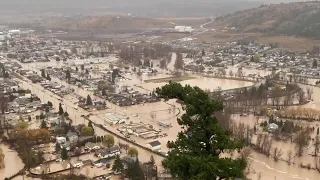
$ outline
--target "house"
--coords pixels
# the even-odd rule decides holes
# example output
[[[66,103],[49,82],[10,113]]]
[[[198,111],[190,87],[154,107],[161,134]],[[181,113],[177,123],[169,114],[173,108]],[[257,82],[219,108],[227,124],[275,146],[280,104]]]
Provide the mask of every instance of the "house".
[[[96,151],[95,156],[99,157],[100,158],[104,158],[113,157],[117,155],[120,155],[121,152],[119,147],[118,146],[114,146],[114,147],[107,149],[101,149]]]
[[[69,131],[66,135],[66,137],[70,143],[76,143],[78,141],[78,137],[77,133]]]
[[[62,144],[66,143],[66,138],[64,137],[56,137],[56,142],[60,144]]]
[[[147,144],[148,149],[149,148],[153,151],[159,151],[161,148],[161,143],[157,140],[155,141],[153,141]]]
[[[70,149],[70,143],[67,142],[63,144],[60,144],[61,149],[65,148],[65,149],[69,151]]]
[[[278,128],[279,128],[277,124],[273,123],[270,123],[268,126],[268,131],[270,132],[278,130]]]
[[[137,159],[137,157],[125,156],[121,158],[125,163],[132,163],[136,161]]]
[[[91,150],[95,149],[94,150],[100,149],[100,146],[96,144],[91,142],[87,142],[85,145],[85,149]]]
[[[92,160],[83,160],[82,162],[83,166],[90,165],[92,165]]]

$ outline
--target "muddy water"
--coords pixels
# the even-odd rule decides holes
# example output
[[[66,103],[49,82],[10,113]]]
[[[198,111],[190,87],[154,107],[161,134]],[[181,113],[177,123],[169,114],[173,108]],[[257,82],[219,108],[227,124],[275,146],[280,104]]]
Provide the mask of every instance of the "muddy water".
[[[256,173],[252,173],[248,176],[253,179],[258,179],[257,174],[261,171],[261,180],[279,179],[283,180],[298,179],[314,180],[319,179],[320,174],[315,171],[302,169],[294,165],[289,166],[286,162],[274,162],[274,160],[258,153],[253,153],[253,161],[251,166]],[[202,78],[187,80],[180,83],[185,84],[196,85],[204,89],[215,89],[219,86],[223,89],[227,89],[249,85],[252,83],[208,78],[206,79]],[[149,116],[148,118],[150,112],[155,109],[161,110],[171,107],[163,103],[159,103],[148,106],[137,106],[126,108],[122,108],[116,107],[110,111],[115,111],[127,114],[128,115],[136,113],[140,113],[139,116],[144,117],[137,121],[144,121],[148,123],[156,125],[154,121]],[[163,132],[167,132],[170,137],[159,139],[163,146],[162,150],[165,151],[165,142],[169,140],[174,140],[177,134],[180,130],[179,126],[175,122],[176,118],[172,118],[166,115],[169,112],[159,112],[156,118],[172,120],[173,128],[163,129]],[[131,82],[133,84],[138,84],[149,90],[151,90],[166,83],[144,83],[138,78],[133,78]],[[286,158],[286,152],[290,149],[294,150],[294,146],[292,144],[275,142],[275,146],[282,147],[284,153],[282,158]],[[252,116],[247,117],[241,117],[236,120],[247,123],[252,126],[256,123],[256,118]],[[146,161],[150,158],[151,153],[138,148],[139,152],[139,157],[141,161]],[[320,89],[314,89],[315,102],[311,107],[320,108],[320,97],[315,98],[320,95]],[[79,120],[74,123],[79,123],[83,122],[79,115],[86,113],[79,110],[74,110],[69,113],[71,117],[75,117]],[[303,162],[312,162],[312,158],[307,155],[300,159],[296,158],[296,163]],[[55,104],[59,104],[51,95],[47,95],[42,97],[45,101],[52,100]],[[101,117],[95,116],[91,118],[94,122],[103,124],[103,120]],[[97,128],[96,129],[97,134],[102,135],[106,134],[101,129]],[[173,69],[175,57],[168,66],[168,69]],[[157,156],[155,156],[157,164],[160,165],[162,158]],[[86,90],[80,90],[83,97],[89,94]],[[149,142],[145,141],[137,140],[137,142],[143,145]],[[156,77],[143,77],[143,79],[151,79]],[[72,106],[69,103],[65,101],[68,106]],[[122,84],[128,84],[125,80]],[[263,76],[263,72],[259,74]],[[43,94],[40,90],[39,94]],[[110,129],[117,129],[115,127]],[[99,116],[103,115],[102,112]],[[310,106],[309,104],[305,106]]]
[[[4,158],[5,164],[5,168],[0,170],[0,179],[5,179],[5,178],[10,176],[16,173],[24,167],[24,165],[22,161],[19,157],[17,152],[12,150],[10,150],[8,146],[3,144],[0,144],[0,149],[1,147],[5,156],[5,160]]]
[[[258,175],[260,172],[261,176],[261,180],[293,180],[297,179],[306,180],[315,180],[319,179],[320,174],[315,171],[299,168],[296,164],[292,165],[289,166],[286,162],[276,162],[272,159],[268,158],[265,156],[257,153],[253,153],[252,155],[251,162],[250,160],[252,169],[250,174],[248,177],[254,180],[258,179]]]
[[[317,180],[320,175],[317,171],[304,169],[297,166],[302,163],[306,166],[309,162],[312,167],[315,167],[314,158],[310,155],[313,151],[312,142],[306,147],[304,148],[304,152],[302,157],[296,157],[291,161],[295,164],[289,165],[283,161],[288,159],[288,152],[291,151],[294,153],[297,151],[295,144],[289,141],[285,142],[281,141],[273,141],[272,144],[271,154],[274,148],[278,148],[282,150],[283,154],[279,157],[282,159],[276,162],[271,158],[259,153],[254,152],[252,155],[251,173],[249,174],[249,178],[258,179],[258,174],[261,173],[261,180],[277,179],[281,179],[288,180],[294,179]],[[237,115],[233,115],[232,117],[235,123],[244,123],[252,127],[258,122],[266,121],[268,118],[257,117],[250,115],[246,117]],[[310,122],[303,121],[302,123],[308,126],[314,126],[315,122],[310,123]],[[254,144],[255,143],[257,136],[254,135],[252,140]],[[258,125],[256,129],[261,129]],[[314,137],[315,133],[311,136]]]
[[[221,79],[196,76],[195,75],[195,79],[191,79],[182,81],[180,82],[182,85],[186,85],[197,86],[205,90],[207,89],[211,91],[214,91],[218,89],[219,86],[223,90],[237,88],[247,86],[254,84],[250,82],[231,80]],[[166,84],[168,83],[144,83],[140,85],[146,89],[151,90],[153,90]]]

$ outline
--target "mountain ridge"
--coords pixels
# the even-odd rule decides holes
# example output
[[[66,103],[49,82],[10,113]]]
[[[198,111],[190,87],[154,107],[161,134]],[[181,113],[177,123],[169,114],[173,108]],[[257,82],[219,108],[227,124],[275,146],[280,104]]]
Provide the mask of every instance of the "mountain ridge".
[[[216,18],[215,25],[222,26],[236,27],[238,31],[245,32],[261,32],[270,35],[283,35],[298,36],[312,38],[320,38],[320,1],[309,1],[305,2],[283,3],[279,4],[263,5],[257,8],[254,8],[247,10],[240,11],[230,14]]]

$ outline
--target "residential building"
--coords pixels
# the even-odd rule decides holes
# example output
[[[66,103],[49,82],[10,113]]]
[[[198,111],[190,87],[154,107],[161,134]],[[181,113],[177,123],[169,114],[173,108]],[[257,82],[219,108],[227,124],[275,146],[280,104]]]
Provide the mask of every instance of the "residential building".
[[[153,151],[157,151],[161,150],[161,143],[157,140],[155,141],[153,141],[147,144],[147,147],[151,149]]]

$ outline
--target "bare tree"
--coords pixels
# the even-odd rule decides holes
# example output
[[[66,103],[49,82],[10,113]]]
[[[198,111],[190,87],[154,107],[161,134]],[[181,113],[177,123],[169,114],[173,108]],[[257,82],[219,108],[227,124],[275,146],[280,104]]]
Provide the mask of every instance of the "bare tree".
[[[296,146],[298,153],[299,156],[302,156],[304,149],[305,145],[306,146],[308,142],[308,132],[305,130],[301,130],[297,135],[295,139]]]
[[[308,100],[312,100],[313,93],[313,89],[310,87],[308,87],[306,88],[307,92],[307,98]]]
[[[282,149],[281,149],[277,147],[275,149],[274,147],[273,155],[273,159],[276,161],[280,160],[279,159],[283,154]]]
[[[182,54],[180,52],[176,52],[176,60],[174,66],[175,70],[181,70],[183,67],[183,63],[184,65]]]
[[[299,104],[303,104],[305,101],[305,91],[304,93],[303,89],[299,89],[301,90],[297,93],[297,97]]]
[[[85,171],[86,176],[89,177],[90,171],[90,169],[88,168],[86,168]]]
[[[261,172],[260,171],[257,175],[257,180],[261,180],[262,174],[261,176]]]
[[[293,157],[293,153],[291,149],[287,152],[287,159],[288,157],[287,161],[289,165],[291,164]]]
[[[314,149],[314,156],[317,157],[320,149],[320,140],[318,134],[315,138]]]
[[[252,155],[250,154],[252,154],[252,150],[248,147],[244,148],[241,152],[241,158],[245,160],[246,160],[247,164],[246,170],[245,170],[246,172],[244,173],[249,174],[251,170],[252,160],[250,159]]]

